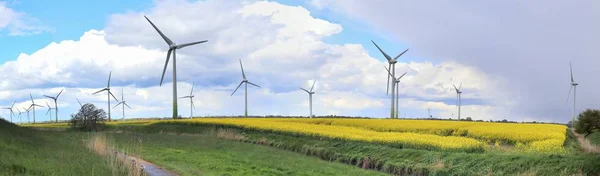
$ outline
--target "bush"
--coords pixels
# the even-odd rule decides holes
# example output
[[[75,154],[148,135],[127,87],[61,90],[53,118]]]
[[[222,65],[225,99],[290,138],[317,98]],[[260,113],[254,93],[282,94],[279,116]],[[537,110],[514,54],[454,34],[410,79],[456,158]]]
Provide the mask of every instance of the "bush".
[[[103,109],[98,109],[92,104],[87,103],[82,106],[79,110],[77,114],[72,114],[71,117],[72,119],[70,120],[71,128],[83,131],[100,131],[106,128],[104,122],[106,119],[106,114]]]
[[[576,121],[575,122],[575,131],[578,133],[586,135],[584,136],[586,137],[596,131],[600,131],[600,110],[594,109],[586,109],[584,112],[580,113]]]

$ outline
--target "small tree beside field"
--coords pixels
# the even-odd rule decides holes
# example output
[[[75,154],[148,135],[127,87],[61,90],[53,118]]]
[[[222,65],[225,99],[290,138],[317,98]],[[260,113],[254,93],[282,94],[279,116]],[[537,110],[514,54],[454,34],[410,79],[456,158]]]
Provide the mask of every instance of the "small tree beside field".
[[[578,133],[583,134],[585,138],[586,137],[591,134],[595,132],[600,132],[600,110],[594,109],[586,109],[584,112],[580,113],[576,121],[575,122],[575,131]]]
[[[95,108],[95,105],[87,103],[82,106],[79,110],[77,114],[72,114],[70,122],[71,124],[71,128],[83,131],[99,131],[105,128],[104,122],[107,118],[104,110]]]

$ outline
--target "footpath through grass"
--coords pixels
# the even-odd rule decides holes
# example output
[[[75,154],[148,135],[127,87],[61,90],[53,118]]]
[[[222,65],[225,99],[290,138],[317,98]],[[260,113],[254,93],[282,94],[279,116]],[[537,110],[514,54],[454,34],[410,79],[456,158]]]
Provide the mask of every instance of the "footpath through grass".
[[[315,158],[292,152],[270,147],[232,141],[224,139],[220,139],[215,136],[207,135],[180,135],[158,134],[120,133],[109,133],[111,139],[119,150],[137,155],[146,160],[172,171],[185,175],[387,175],[379,172],[366,170],[334,162],[328,162]],[[228,136],[234,139],[235,136]]]
[[[84,143],[88,136],[86,133],[70,132],[60,132],[40,131],[19,127],[0,119],[0,175],[127,175],[127,170],[111,167],[109,163],[103,158],[97,155],[86,147]]]
[[[151,134],[156,133],[163,133],[152,136],[146,136],[146,140],[152,140],[159,141],[171,138],[182,138],[197,142],[204,139],[197,136],[210,135],[231,140],[270,146],[320,158],[324,160],[337,162],[397,175],[571,175],[575,174],[592,175],[600,175],[600,155],[586,154],[578,151],[578,146],[572,135],[568,136],[565,146],[568,153],[564,154],[547,154],[492,151],[477,153],[434,151],[400,148],[394,146],[352,141],[273,132],[264,130],[260,131],[221,125],[208,125],[171,122],[169,123],[157,123],[149,125],[112,125],[110,130]],[[165,164],[172,162],[180,164],[183,162],[172,159],[163,159]],[[176,151],[159,157],[172,157]],[[199,135],[185,135],[179,136],[174,134],[201,134]],[[161,145],[171,145],[170,141]]]

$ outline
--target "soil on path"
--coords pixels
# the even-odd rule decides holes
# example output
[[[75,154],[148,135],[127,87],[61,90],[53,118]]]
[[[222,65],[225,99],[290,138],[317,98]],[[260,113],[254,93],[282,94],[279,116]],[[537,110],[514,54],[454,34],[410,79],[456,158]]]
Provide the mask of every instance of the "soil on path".
[[[586,138],[582,135],[577,133],[572,129],[571,130],[572,132],[576,137],[580,146],[585,152],[592,153],[600,153],[600,147],[598,146],[596,146],[590,143],[589,140],[585,139]]]

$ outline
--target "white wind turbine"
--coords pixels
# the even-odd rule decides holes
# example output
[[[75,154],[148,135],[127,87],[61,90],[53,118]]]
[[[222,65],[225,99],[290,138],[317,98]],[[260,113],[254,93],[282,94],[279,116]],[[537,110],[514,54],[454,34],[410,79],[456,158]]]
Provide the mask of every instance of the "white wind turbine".
[[[22,116],[21,116],[23,112],[22,112],[17,108],[16,108],[18,112],[19,122],[22,123]]]
[[[193,118],[193,109],[195,109],[195,106],[193,102],[194,94],[193,96],[193,91],[195,84],[194,84],[191,89],[190,94],[190,95],[182,97],[179,98],[189,98],[190,100],[190,119]]]
[[[242,63],[240,58],[240,60],[239,60],[242,73],[243,79],[237,87],[230,96],[232,96],[239,88],[243,83],[245,86],[245,116],[247,119],[248,115],[247,100],[247,92],[248,94],[247,88],[248,86],[246,85],[250,84],[259,88],[260,88],[260,86],[251,82],[248,81],[244,72]]]
[[[46,95],[44,95],[44,96],[53,100],[55,105],[55,122],[58,122],[58,113],[57,100],[61,94],[64,90],[63,88],[55,97],[50,96]]]
[[[462,81],[458,88],[453,84],[454,87],[457,94],[457,98],[458,112],[458,120],[462,119],[461,118],[461,97],[462,91],[460,90],[462,86]]]
[[[10,107],[2,108],[4,109],[8,109],[10,112],[10,120],[11,124],[13,121],[14,111],[13,113],[13,108],[16,102],[17,101],[13,102],[13,103]]]
[[[395,95],[395,98],[396,100],[395,105],[396,103],[395,113],[393,118],[399,119],[399,114],[398,110],[399,108],[398,104],[399,106],[398,100],[399,102],[399,94],[398,96],[399,90],[399,86],[400,80],[404,75],[405,77],[406,72],[404,73],[399,77],[398,78],[394,77],[391,75],[393,75],[388,68],[384,66],[384,67],[388,73],[392,77],[393,85],[396,89],[395,94],[394,93],[394,91],[392,91],[392,97],[393,99]]]
[[[31,108],[23,108],[22,106],[23,110],[27,113],[27,118],[28,122],[26,123],[30,123],[30,118],[29,113]]]
[[[387,84],[386,91],[386,95],[389,91],[390,86],[390,77],[393,78],[395,78],[395,64],[397,63],[397,59],[409,50],[410,49],[407,49],[395,57],[393,58],[383,51],[375,42],[371,40],[372,42],[377,48],[384,56],[388,62],[389,66],[391,70],[392,74],[387,76],[388,79]],[[395,114],[394,107],[394,94],[395,84],[392,83],[392,88],[391,86],[392,91],[391,104],[390,118],[394,118],[394,112]]]
[[[114,108],[119,107],[117,106],[122,105],[122,121],[124,121],[125,115],[125,108],[123,107],[127,106],[130,110],[131,108],[126,102],[124,99],[124,91],[122,87],[122,101],[121,101],[112,108]]]
[[[306,92],[307,92],[309,96],[309,100],[310,118],[314,117],[313,116],[312,107],[312,95],[316,92],[313,92],[313,89],[316,82],[316,80],[315,80],[312,85],[310,91],[303,88],[299,88],[301,89]]]
[[[110,103],[110,99],[111,95],[118,103],[119,100],[114,96],[110,90],[110,83],[112,71],[111,73],[110,71],[107,86],[107,87],[98,91],[93,93],[92,95],[94,95],[101,92],[106,91],[107,91],[107,95],[108,109],[108,121],[111,121],[111,112]]]
[[[572,65],[570,61],[570,68],[571,84],[568,96],[566,102],[568,102],[570,94],[571,94],[571,90],[573,90],[573,105],[572,118],[571,125],[574,130],[574,126],[576,114],[576,86],[578,86],[578,85],[577,81],[576,83],[573,76]]]
[[[181,49],[185,47],[198,44],[207,42],[207,40],[188,43],[177,45],[159,30],[146,16],[144,16],[147,20],[152,26],[159,34],[169,46],[169,50],[168,51],[166,60],[162,74],[161,79],[160,85],[162,85],[163,80],[164,76],[169,60],[172,51],[173,55],[173,107],[173,117],[174,119],[178,117],[177,98],[177,89],[176,68],[176,51],[177,49]]]
[[[48,122],[51,122],[52,118],[51,120],[51,110],[56,108],[52,108],[48,103],[49,102],[46,102],[48,109],[47,113],[46,114],[46,115],[50,115],[50,118]]]
[[[31,104],[29,108],[33,111],[33,123],[34,123],[36,122],[35,117],[35,108],[36,106],[40,107],[44,107],[43,106],[36,104],[35,103],[32,97],[32,96],[30,92],[30,96],[32,104]]]

